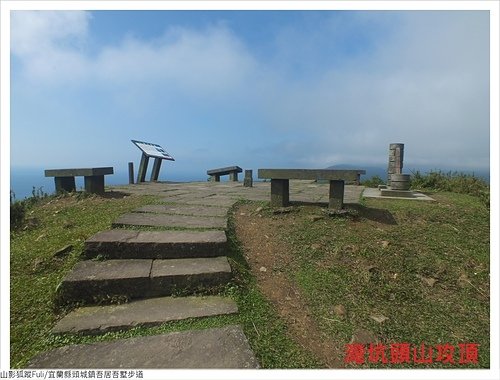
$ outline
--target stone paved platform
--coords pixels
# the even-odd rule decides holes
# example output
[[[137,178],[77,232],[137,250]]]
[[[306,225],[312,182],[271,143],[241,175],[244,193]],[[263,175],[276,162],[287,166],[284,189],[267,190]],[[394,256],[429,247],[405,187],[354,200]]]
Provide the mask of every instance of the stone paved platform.
[[[240,326],[227,326],[219,328],[178,332],[168,334],[127,339],[86,345],[82,344],[62,347],[35,356],[28,364],[28,368],[36,369],[59,368],[85,368],[120,369],[124,368],[161,369],[174,368],[183,369],[229,369],[259,368],[258,363]]]
[[[259,201],[270,201],[270,182],[264,182],[254,181],[252,188],[244,187],[242,182],[191,182],[183,183],[161,182],[149,182],[131,185],[113,187],[113,190],[139,194],[154,195],[162,197],[165,202],[171,202],[195,205],[224,206],[229,207],[239,199],[243,199]],[[329,189],[329,183],[319,183],[307,180],[290,180],[290,201],[315,202],[328,203]],[[358,203],[364,186],[346,185],[344,189],[344,203]]]

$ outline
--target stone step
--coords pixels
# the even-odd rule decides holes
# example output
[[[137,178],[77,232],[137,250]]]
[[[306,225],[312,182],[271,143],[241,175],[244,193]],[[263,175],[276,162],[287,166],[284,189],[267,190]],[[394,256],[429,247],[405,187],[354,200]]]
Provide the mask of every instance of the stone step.
[[[106,258],[117,259],[156,259],[179,258],[214,257],[225,255],[227,248],[227,239],[224,231],[137,231],[122,229],[117,229],[100,232],[85,241],[85,258],[93,258],[100,255]]]
[[[223,217],[227,216],[229,208],[227,207],[219,207],[201,206],[182,204],[158,204],[154,205],[146,205],[132,211],[134,212],[153,213],[175,214],[182,215],[209,216],[214,216]]]
[[[217,328],[179,332],[153,336],[131,338],[108,342],[74,345],[58,348],[35,356],[28,364],[28,368],[100,368],[104,369],[115,368],[127,368],[156,369],[179,368],[185,369],[226,368],[240,369],[247,368],[260,368],[240,325]]]
[[[233,314],[239,312],[236,303],[231,299],[215,296],[206,296],[204,297],[166,297],[145,299],[117,305],[83,307],[72,311],[60,320],[52,330],[54,334],[70,333],[87,334],[101,334],[111,331],[130,329],[139,326],[152,326],[171,321],[193,318],[206,317],[225,314]]]
[[[180,215],[159,214],[143,213],[130,213],[120,216],[112,225],[113,227],[134,226],[162,227],[179,228],[199,228],[222,229],[227,229],[227,218],[223,217],[204,217]]]
[[[221,196],[215,196],[213,197],[207,197],[202,199],[198,199],[188,200],[184,201],[185,204],[193,205],[197,205],[204,206],[204,205],[221,207],[232,207],[238,200],[237,198],[233,198]]]
[[[148,259],[93,261],[88,260],[79,262],[63,280],[58,289],[58,299],[60,303],[67,303],[83,301],[88,302],[103,302],[121,297],[132,298],[138,298],[157,297],[171,295],[179,291],[185,293],[205,290],[210,287],[222,285],[231,279],[231,269],[226,257],[214,257],[212,258],[202,258],[155,260]]]

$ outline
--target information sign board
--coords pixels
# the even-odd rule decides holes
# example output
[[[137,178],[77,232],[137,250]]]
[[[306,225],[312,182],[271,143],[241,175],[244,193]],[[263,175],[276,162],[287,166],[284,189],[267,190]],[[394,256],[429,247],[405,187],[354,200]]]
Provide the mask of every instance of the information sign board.
[[[157,144],[144,142],[135,140],[131,140],[143,153],[149,157],[158,158],[173,161],[175,161],[173,157],[168,153],[159,145]]]

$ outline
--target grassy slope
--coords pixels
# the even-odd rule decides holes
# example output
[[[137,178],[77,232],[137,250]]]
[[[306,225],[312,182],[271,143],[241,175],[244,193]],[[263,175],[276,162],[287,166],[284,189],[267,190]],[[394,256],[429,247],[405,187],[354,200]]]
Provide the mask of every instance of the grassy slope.
[[[355,206],[356,218],[327,218],[312,223],[307,214],[318,212],[312,207],[302,209],[295,225],[284,223],[287,227],[281,232],[282,239],[292,246],[295,263],[288,273],[302,288],[320,326],[331,338],[348,343],[355,329],[363,328],[375,333],[385,344],[407,342],[417,345],[423,342],[427,345],[450,343],[458,349],[458,343],[480,343],[479,366],[489,367],[489,212],[477,198],[451,193],[434,194],[436,203],[381,200],[367,200],[364,206]],[[343,305],[347,311],[347,318],[338,318],[332,310],[333,305]],[[371,319],[372,314],[388,317],[382,324]]]
[[[294,225],[285,224],[281,235],[293,248],[296,263],[289,268],[289,275],[301,286],[322,329],[334,339],[343,339],[348,342],[354,329],[361,327],[373,331],[386,341],[434,344],[468,342],[480,343],[480,366],[488,367],[489,323],[489,212],[473,197],[448,193],[436,195],[437,203],[371,200],[356,208],[360,216],[354,219],[330,218],[312,222],[307,213],[318,213],[317,209],[304,207],[299,214],[301,222]],[[235,281],[222,292],[236,300],[240,309],[240,315],[172,323],[153,328],[138,328],[128,332],[110,333],[100,337],[85,337],[73,336],[51,337],[49,331],[59,316],[52,308],[56,285],[79,259],[84,240],[96,232],[109,228],[111,221],[129,210],[154,201],[151,197],[128,197],[123,199],[77,198],[62,198],[34,208],[30,217],[38,219],[29,229],[11,235],[11,367],[22,367],[37,352],[70,343],[81,343],[160,333],[176,330],[222,326],[231,323],[241,323],[263,368],[317,367],[314,357],[299,348],[286,334],[286,326],[261,294],[247,269],[232,228],[229,232],[232,265],[236,273]],[[331,305],[341,304],[346,307],[348,317],[340,323],[332,322]],[[52,253],[68,244],[73,244],[73,251],[65,258],[54,258]],[[369,319],[370,314],[382,314],[390,318],[381,324]],[[437,278],[437,282],[431,287],[416,276]]]
[[[44,201],[29,211],[27,228],[11,234],[11,367],[20,368],[26,365],[30,358],[39,352],[69,344],[90,343],[139,336],[152,335],[184,330],[218,327],[230,324],[241,324],[250,340],[252,347],[257,353],[261,366],[269,368],[313,368],[318,364],[311,355],[302,351],[285,333],[286,327],[277,317],[271,306],[258,290],[254,281],[246,267],[231,226],[229,233],[231,263],[234,269],[235,281],[221,290],[221,294],[235,299],[241,312],[237,315],[206,318],[167,323],[156,327],[139,327],[128,331],[112,332],[99,336],[84,336],[72,335],[52,336],[49,331],[55,323],[68,310],[55,310],[54,303],[57,286],[80,258],[85,240],[97,232],[110,228],[112,221],[122,214],[146,204],[157,203],[154,198],[133,196],[121,199],[105,199],[97,197],[68,196]],[[54,258],[53,253],[69,244],[74,245],[70,255],[60,258]]]
[[[29,211],[27,227],[11,234],[11,279],[10,283],[11,297],[11,366],[16,367],[24,365],[33,354],[46,348],[48,333],[58,316],[54,309],[55,289],[65,275],[79,259],[85,239],[102,230],[108,229],[112,221],[125,212],[151,202],[152,197],[121,197],[104,199],[99,197],[83,197],[79,195],[70,195],[65,197],[49,198]],[[54,257],[53,253],[68,245],[72,245],[73,249],[68,255],[60,258]]]

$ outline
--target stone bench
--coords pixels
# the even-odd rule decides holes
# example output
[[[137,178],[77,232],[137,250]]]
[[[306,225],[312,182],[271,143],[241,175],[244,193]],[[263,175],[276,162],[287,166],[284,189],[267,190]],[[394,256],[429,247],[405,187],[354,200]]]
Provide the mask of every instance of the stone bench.
[[[85,191],[91,193],[104,194],[104,175],[113,174],[113,167],[101,167],[99,168],[89,168],[67,169],[53,169],[45,170],[45,177],[54,177],[56,194],[63,191],[71,192],[76,190],[75,179],[76,176],[83,176],[84,178]]]
[[[351,181],[359,184],[360,174],[366,174],[365,170],[342,170],[320,169],[258,169],[258,178],[263,179],[271,179],[271,206],[284,207],[289,204],[289,179],[308,180],[330,180],[329,197],[329,208],[336,209],[342,209],[343,205],[344,191],[344,181]]]
[[[238,173],[242,173],[242,169],[238,166],[233,166],[229,167],[215,169],[207,170],[207,173],[210,177],[210,181],[220,182],[220,176],[225,175],[229,175],[230,182],[231,181],[238,181]]]

